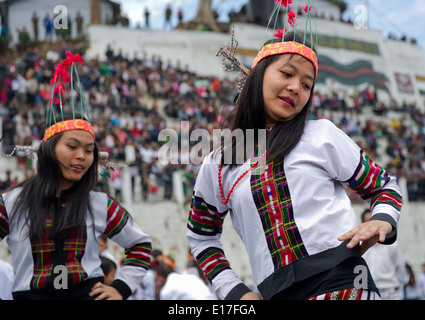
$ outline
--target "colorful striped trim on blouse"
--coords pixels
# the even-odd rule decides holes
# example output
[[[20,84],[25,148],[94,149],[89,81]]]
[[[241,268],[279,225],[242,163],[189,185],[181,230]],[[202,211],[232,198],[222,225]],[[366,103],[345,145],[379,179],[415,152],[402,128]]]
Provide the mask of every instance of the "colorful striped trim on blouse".
[[[331,292],[323,294],[311,298],[308,300],[365,300],[363,295],[364,291],[363,289],[358,289],[353,288],[349,289],[346,289],[338,291]]]
[[[4,239],[8,234],[9,232],[9,226],[8,217],[3,197],[0,194],[0,240]]]
[[[124,252],[126,256],[124,260],[123,261],[123,265],[126,266],[132,266],[141,267],[147,269],[149,269],[151,261],[151,255],[152,249],[150,241],[149,243],[144,243],[138,244],[130,248],[125,250],[125,252]]]
[[[129,215],[127,211],[120,207],[118,203],[113,200],[114,199],[108,198],[107,219],[106,228],[104,233],[108,238],[112,238],[114,236],[119,233],[126,224],[129,219]]]
[[[218,274],[227,269],[230,269],[230,265],[226,258],[225,258],[223,250],[215,247],[211,247],[206,249],[196,256],[196,259],[210,283]]]
[[[129,220],[130,216],[126,210],[124,209],[116,202],[110,198],[108,200],[107,216],[107,220],[106,227],[104,233],[108,238],[112,238],[122,231],[122,230]],[[135,245],[130,248],[126,248],[125,253],[126,257],[123,261],[123,266],[130,266],[141,267],[146,269],[150,268],[152,247],[150,242],[148,243],[140,243]]]
[[[222,232],[222,227],[225,216],[227,212],[221,213],[213,206],[206,203],[204,199],[200,197],[193,195],[192,200],[190,212],[188,220],[188,228],[193,232],[197,234],[202,235],[212,236]]]
[[[361,196],[364,200],[371,199],[371,209],[381,203],[389,204],[399,211],[401,210],[402,198],[398,193],[392,190],[388,190],[384,189],[385,185],[389,182],[390,178],[386,171],[374,162],[367,154],[360,150],[360,159],[359,164],[353,176],[346,182],[351,189]]]
[[[402,197],[396,192],[392,190],[388,190],[384,189],[377,194],[372,197],[372,203],[371,207],[372,209],[376,206],[380,204],[384,204],[389,205],[396,209],[396,210],[401,211],[402,203]]]
[[[295,222],[291,199],[284,169],[283,161],[275,165],[269,163],[264,170],[259,170],[260,174],[251,174],[251,191],[261,220],[265,235],[267,244],[271,255],[275,270],[285,266],[308,255],[297,226]]]

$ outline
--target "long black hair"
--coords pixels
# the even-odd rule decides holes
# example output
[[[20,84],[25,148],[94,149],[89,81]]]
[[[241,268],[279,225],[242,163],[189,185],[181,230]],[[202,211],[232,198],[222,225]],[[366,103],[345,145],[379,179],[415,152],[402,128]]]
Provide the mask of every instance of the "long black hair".
[[[266,68],[271,64],[278,59],[280,55],[274,55],[263,59],[252,69],[247,77],[239,98],[239,101],[234,114],[231,119],[230,128],[231,131],[238,129],[242,130],[247,141],[247,129],[254,129],[254,142],[257,146],[259,137],[258,132],[262,129],[266,129],[266,117],[264,100],[263,95],[263,79]],[[267,136],[266,146],[267,154],[267,163],[272,162],[277,163],[283,160],[286,155],[297,145],[303,133],[304,129],[310,110],[314,88],[314,84],[311,89],[310,97],[307,103],[302,110],[294,119],[277,124],[270,132]],[[232,163],[224,163],[224,152],[222,153],[221,164],[233,166],[237,164],[236,159],[242,155],[237,154],[238,149],[237,146],[238,142],[234,138],[231,144],[232,156]],[[294,41],[294,33],[290,32],[285,35],[284,41]],[[303,44],[303,38],[299,35],[295,33],[295,41]],[[272,39],[263,45],[282,41],[281,39]],[[316,51],[310,43],[306,41],[305,45]],[[250,155],[244,154],[244,162]],[[297,54],[291,54],[290,60]],[[227,148],[222,142],[222,147]]]
[[[14,188],[22,188],[15,201],[12,211],[12,218],[23,218],[28,228],[28,236],[32,239],[41,239],[45,230],[47,213],[52,213],[56,200],[56,195],[63,177],[61,171],[60,164],[55,153],[55,147],[63,133],[59,133],[46,141],[41,143],[37,151],[37,173]],[[84,223],[87,210],[91,213],[90,200],[89,202],[90,191],[96,186],[98,177],[98,157],[99,149],[95,141],[94,152],[94,159],[93,163],[81,179],[72,185],[72,195],[67,203],[66,207],[62,209],[61,214],[55,217],[56,221],[54,221],[55,233],[60,233],[65,234],[75,227],[80,226]],[[73,116],[64,116],[64,120],[68,120],[73,119]],[[58,118],[57,121],[62,121],[62,118]],[[75,118],[81,117],[76,114]]]

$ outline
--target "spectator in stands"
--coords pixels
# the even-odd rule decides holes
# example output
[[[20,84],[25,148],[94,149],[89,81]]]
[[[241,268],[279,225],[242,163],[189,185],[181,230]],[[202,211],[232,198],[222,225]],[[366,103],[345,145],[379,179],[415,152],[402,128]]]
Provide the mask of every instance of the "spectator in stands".
[[[410,264],[406,262],[405,267],[406,273],[408,278],[408,282],[405,284],[404,289],[404,299],[407,300],[422,300],[421,290],[416,281],[414,272]]]
[[[168,26],[171,30],[172,28],[171,18],[172,16],[172,9],[170,4],[168,4],[165,10],[165,17],[164,24],[164,28],[165,30]]]
[[[12,186],[11,172],[12,171],[8,170],[6,172],[6,179],[2,182],[0,184],[0,193],[4,192]]]
[[[45,41],[52,41],[52,34],[53,24],[48,14],[47,13],[43,21],[43,22],[45,29]]]
[[[144,11],[145,21],[145,28],[148,29],[150,28],[150,23],[149,19],[150,15],[150,12],[148,7],[145,7]]]

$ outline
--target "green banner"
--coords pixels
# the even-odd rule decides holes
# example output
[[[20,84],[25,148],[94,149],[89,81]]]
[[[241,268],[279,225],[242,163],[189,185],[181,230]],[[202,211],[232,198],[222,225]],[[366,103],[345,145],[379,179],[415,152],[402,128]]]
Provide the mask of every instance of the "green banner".
[[[377,72],[373,69],[372,63],[370,61],[362,60],[355,61],[350,64],[340,64],[328,57],[323,55],[319,55],[319,70],[317,82],[320,83],[325,83],[325,80],[329,78],[349,86],[356,86],[363,83],[367,83],[385,91],[389,92],[387,85],[388,80],[385,74]]]
[[[318,35],[319,48],[322,46],[337,49],[343,49],[353,51],[358,51],[376,55],[380,55],[379,46],[375,43],[357,40],[338,37],[334,36],[322,35]],[[307,39],[311,39],[308,36]]]

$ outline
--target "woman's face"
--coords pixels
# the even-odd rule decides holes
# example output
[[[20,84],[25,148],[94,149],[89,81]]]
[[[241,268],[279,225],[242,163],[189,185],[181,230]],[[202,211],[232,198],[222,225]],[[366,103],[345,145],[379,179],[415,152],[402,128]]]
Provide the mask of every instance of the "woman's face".
[[[290,120],[300,113],[309,100],[314,82],[315,78],[315,71],[312,63],[303,57],[298,55],[282,54],[266,68],[263,80],[263,95],[266,114],[267,126],[273,126],[281,122]]]
[[[80,130],[73,130],[64,132],[57,143],[55,149],[55,153],[60,165],[63,178],[60,191],[70,188],[73,184],[81,179],[91,166],[94,160],[94,154],[95,144],[93,136],[88,132]]]

